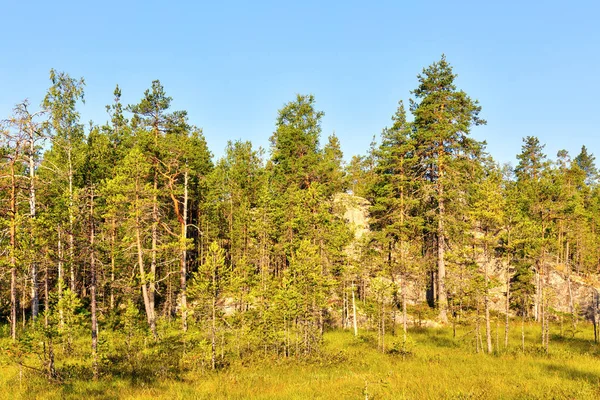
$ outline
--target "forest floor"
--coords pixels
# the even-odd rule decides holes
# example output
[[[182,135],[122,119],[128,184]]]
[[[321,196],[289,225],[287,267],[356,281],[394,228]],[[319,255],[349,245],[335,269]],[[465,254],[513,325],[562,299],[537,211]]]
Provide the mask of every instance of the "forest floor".
[[[574,338],[561,337],[558,328],[553,330],[548,355],[540,346],[539,325],[527,325],[525,351],[521,349],[521,326],[516,323],[512,326],[508,350],[504,349],[503,326],[499,326],[497,336],[494,328],[493,343],[499,340],[501,351],[493,354],[476,353],[472,327],[460,327],[454,337],[452,328],[428,329],[413,328],[409,331],[408,356],[392,350],[384,354],[377,350],[377,335],[367,332],[355,338],[350,331],[332,331],[325,334],[323,356],[309,360],[271,358],[233,363],[216,373],[198,369],[177,374],[177,378],[157,377],[146,379],[125,374],[105,373],[97,382],[81,371],[89,369],[89,359],[68,359],[71,364],[62,366],[63,382],[53,383],[36,373],[18,367],[6,352],[7,338],[0,338],[0,346],[5,348],[0,355],[0,398],[13,399],[65,398],[110,399],[379,399],[600,399],[600,346],[594,344],[592,325],[581,323]],[[388,349],[397,349],[402,339],[401,334],[386,337]]]

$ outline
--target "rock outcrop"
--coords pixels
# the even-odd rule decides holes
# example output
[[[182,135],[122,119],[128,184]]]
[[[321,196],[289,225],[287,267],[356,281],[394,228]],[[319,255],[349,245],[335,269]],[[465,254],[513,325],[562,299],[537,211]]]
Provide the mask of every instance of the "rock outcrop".
[[[590,319],[599,311],[600,299],[600,277],[595,275],[583,277],[573,273],[567,274],[563,265],[548,265],[549,276],[545,280],[552,309],[562,313],[576,312],[580,316]],[[366,199],[346,193],[338,193],[333,201],[340,206],[341,213],[354,232],[355,238],[345,251],[352,257],[357,257],[359,247],[370,233],[369,224],[369,203]],[[491,299],[491,309],[501,313],[506,311],[506,293],[507,287],[506,264],[503,260],[494,259],[487,262],[488,273],[496,284],[490,291]],[[408,289],[407,300],[410,305],[426,302],[426,290],[422,282],[408,282]],[[540,276],[536,275],[534,283],[537,293],[533,301],[538,305],[541,294],[540,288],[542,284]],[[476,260],[481,267],[485,267],[484,260]],[[535,306],[531,313],[535,314]]]

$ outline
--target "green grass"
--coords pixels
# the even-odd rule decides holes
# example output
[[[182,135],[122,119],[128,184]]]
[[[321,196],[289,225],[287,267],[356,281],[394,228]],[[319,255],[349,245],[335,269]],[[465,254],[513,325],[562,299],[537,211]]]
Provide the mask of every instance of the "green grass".
[[[413,329],[410,333],[411,356],[403,357],[397,354],[383,354],[376,349],[376,337],[368,332],[356,340],[350,332],[336,331],[325,333],[325,356],[309,360],[294,360],[271,357],[249,361],[235,361],[227,368],[217,372],[196,369],[181,373],[177,379],[158,377],[151,379],[134,379],[126,374],[104,375],[97,383],[81,372],[90,364],[81,357],[66,359],[66,363],[79,363],[81,367],[72,367],[75,372],[61,384],[53,384],[36,374],[26,371],[20,376],[18,367],[9,363],[5,355],[0,356],[0,398],[16,399],[60,398],[113,399],[248,399],[364,399],[366,390],[369,399],[520,399],[600,399],[600,347],[593,343],[591,326],[582,325],[582,331],[573,339],[560,338],[555,331],[550,344],[550,354],[546,355],[538,346],[540,326],[532,325],[527,327],[527,339],[525,355],[520,350],[520,326],[515,325],[512,329],[509,349],[491,355],[475,353],[472,335],[466,328],[460,329],[454,339],[451,329]],[[391,346],[402,338],[387,336],[387,343]],[[86,342],[83,337],[76,345],[84,346]],[[500,334],[501,348],[504,337]]]

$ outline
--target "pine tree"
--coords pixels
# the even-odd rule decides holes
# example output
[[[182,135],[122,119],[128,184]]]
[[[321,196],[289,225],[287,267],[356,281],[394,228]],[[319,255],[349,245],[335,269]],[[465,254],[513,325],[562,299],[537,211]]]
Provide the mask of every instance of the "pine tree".
[[[494,258],[496,248],[499,244],[504,227],[504,213],[505,207],[502,188],[503,181],[501,171],[489,161],[484,168],[480,169],[477,177],[470,189],[469,210],[469,217],[473,234],[472,244],[475,249],[475,260],[483,271],[483,291],[486,334],[486,346],[488,354],[493,351],[491,332],[490,313],[491,304],[490,291],[493,286],[493,279],[491,267],[495,264]]]
[[[456,75],[444,56],[439,61],[424,69],[418,77],[419,85],[412,93],[417,100],[411,100],[411,111],[414,116],[414,140],[420,163],[422,178],[430,188],[425,192],[427,197],[431,197],[435,211],[437,250],[437,301],[441,321],[448,322],[447,314],[448,304],[446,284],[446,253],[449,226],[452,214],[461,214],[453,206],[459,205],[461,183],[468,179],[470,169],[468,163],[479,156],[483,144],[469,137],[471,127],[487,123],[479,115],[481,108],[477,101],[472,100],[464,91],[458,90],[455,84]]]
[[[589,153],[585,145],[583,145],[580,153],[574,160],[578,167],[585,173],[586,179],[586,185],[592,186],[596,184],[598,179],[598,171],[595,165],[595,157],[593,154]]]
[[[169,113],[172,98],[167,96],[159,80],[154,80],[151,88],[145,91],[144,96],[138,104],[130,105],[127,109],[134,114],[133,125],[146,130],[149,135],[144,149],[152,161],[152,207],[151,214],[152,218],[151,231],[150,270],[147,292],[149,298],[150,316],[150,328],[156,339],[156,323],[155,306],[156,288],[158,275],[159,249],[160,234],[159,230],[161,213],[159,199],[159,194],[162,188],[161,171],[163,152],[164,138],[167,133],[174,133],[188,129],[187,122],[187,113],[180,111]]]
[[[66,221],[59,220],[58,223],[65,226],[68,240],[68,252],[67,263],[70,275],[69,284],[70,290],[75,293],[77,289],[76,253],[75,247],[77,202],[78,190],[82,185],[80,172],[82,167],[85,147],[83,125],[79,123],[78,103],[84,101],[84,89],[85,83],[83,78],[77,79],[71,78],[67,73],[50,70],[50,79],[52,83],[43,101],[43,106],[48,110],[50,118],[49,132],[52,139],[53,146],[44,157],[44,164],[41,173],[54,175],[57,192],[64,198],[62,207],[66,215]]]
[[[219,308],[219,303],[228,287],[228,283],[230,276],[230,271],[225,264],[225,252],[214,240],[209,247],[206,259],[192,276],[189,287],[189,297],[198,303],[197,310],[202,318],[210,324],[211,358],[211,366],[213,370],[217,368],[217,330],[222,326],[220,322],[222,318]]]

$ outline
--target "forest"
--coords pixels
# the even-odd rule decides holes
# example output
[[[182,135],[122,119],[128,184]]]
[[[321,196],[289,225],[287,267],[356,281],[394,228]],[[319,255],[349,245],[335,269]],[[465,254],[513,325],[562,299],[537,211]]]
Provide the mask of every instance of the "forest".
[[[457,75],[444,55],[417,74],[407,105],[400,101],[363,155],[343,156],[338,137],[321,131],[324,114],[313,95],[298,94],[277,111],[269,149],[257,148],[250,141],[230,140],[221,157],[215,159],[199,127],[189,124],[187,111],[171,109],[172,98],[156,79],[135,104],[123,104],[118,84],[104,124],[80,121],[86,81],[51,69],[49,86],[39,106],[22,99],[0,123],[0,387],[10,388],[6,398],[122,398],[434,398],[494,398],[498,396],[532,398],[599,398],[600,388],[599,338],[600,184],[593,154],[583,145],[579,154],[545,155],[543,139],[526,136],[515,166],[498,164],[471,132],[487,122],[481,104],[457,86]],[[424,387],[415,386],[414,379],[424,379]]]

